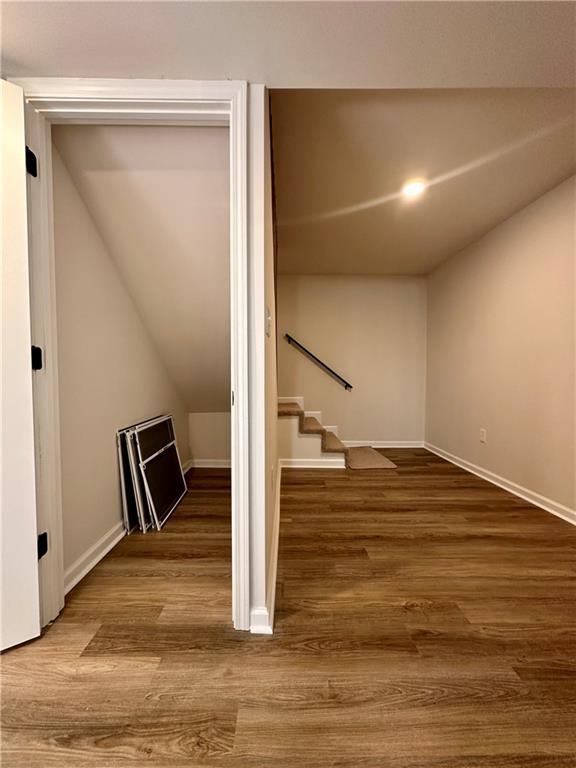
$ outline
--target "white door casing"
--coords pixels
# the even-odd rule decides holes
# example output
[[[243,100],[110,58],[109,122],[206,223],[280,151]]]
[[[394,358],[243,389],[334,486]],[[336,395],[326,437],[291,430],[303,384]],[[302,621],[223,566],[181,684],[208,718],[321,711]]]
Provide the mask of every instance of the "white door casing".
[[[63,535],[60,510],[62,506],[59,408],[58,385],[56,309],[56,287],[53,231],[51,138],[49,129],[42,115],[26,103],[25,110],[26,144],[37,157],[37,178],[27,174],[28,218],[35,225],[29,228],[30,311],[33,343],[43,350],[43,367],[33,373],[34,428],[36,452],[36,490],[38,531],[48,533],[48,553],[39,562],[40,612],[41,626],[45,625],[55,618],[64,606],[64,595],[59,586],[64,580],[63,551]]]
[[[58,390],[56,336],[55,332],[54,259],[52,228],[52,196],[50,172],[51,123],[95,124],[228,125],[230,140],[230,195],[231,377],[234,396],[232,410],[232,609],[234,628],[250,629],[250,567],[249,536],[250,514],[249,476],[248,307],[247,164],[247,84],[238,81],[204,82],[180,80],[117,80],[50,78],[14,79],[12,87],[21,86],[26,98],[28,138],[36,143],[40,161],[47,171],[31,198],[30,216],[33,309],[33,326],[50,341],[43,378],[35,386],[35,410],[44,425],[37,437],[37,455],[43,456],[43,445],[51,452],[51,461],[45,462],[41,457],[37,474],[39,514],[50,518],[44,520],[54,545],[42,561],[41,592],[44,624],[56,617],[64,601],[64,582],[62,570],[62,525],[57,395]]]

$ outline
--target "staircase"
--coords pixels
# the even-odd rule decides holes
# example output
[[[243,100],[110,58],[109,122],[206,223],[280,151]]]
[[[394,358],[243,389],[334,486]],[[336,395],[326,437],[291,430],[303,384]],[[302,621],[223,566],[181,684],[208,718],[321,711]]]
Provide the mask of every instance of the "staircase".
[[[350,469],[392,469],[397,466],[370,446],[356,447],[347,447],[333,431],[324,427],[314,416],[306,415],[304,410],[298,402],[283,402],[278,404],[278,418],[297,418],[299,434],[303,436],[310,435],[318,435],[321,439],[321,453],[339,455],[343,460],[341,466]]]
[[[339,439],[335,433],[324,428],[316,418],[312,416],[306,416],[305,413],[298,403],[293,402],[289,403],[281,403],[278,407],[278,417],[297,417],[299,420],[299,430],[300,434],[313,434],[321,436],[321,447],[323,453],[333,453],[346,454],[347,448]]]

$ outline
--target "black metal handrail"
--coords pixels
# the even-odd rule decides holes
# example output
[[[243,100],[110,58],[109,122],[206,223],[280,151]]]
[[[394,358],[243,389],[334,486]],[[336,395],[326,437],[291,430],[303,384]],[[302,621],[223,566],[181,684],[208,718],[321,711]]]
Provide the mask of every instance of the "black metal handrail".
[[[347,391],[351,391],[353,387],[350,383],[321,360],[304,346],[290,335],[286,332],[285,337],[289,344],[293,345],[306,356],[344,387]]]

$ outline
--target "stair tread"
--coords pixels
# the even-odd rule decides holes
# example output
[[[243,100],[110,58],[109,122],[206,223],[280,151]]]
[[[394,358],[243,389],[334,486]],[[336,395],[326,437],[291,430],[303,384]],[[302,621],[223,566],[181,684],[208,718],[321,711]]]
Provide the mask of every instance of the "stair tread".
[[[338,437],[336,434],[330,431],[326,430],[324,434],[323,449],[324,452],[333,453],[346,453],[346,447]]]
[[[309,434],[324,434],[324,428],[316,418],[308,416],[303,418],[301,428],[301,432]]]
[[[369,446],[356,446],[348,449],[346,456],[346,464],[348,469],[394,469],[398,466],[392,462],[378,451]]]
[[[293,416],[299,416],[303,414],[303,411],[299,404],[295,402],[288,403],[282,403],[278,404],[278,417]]]

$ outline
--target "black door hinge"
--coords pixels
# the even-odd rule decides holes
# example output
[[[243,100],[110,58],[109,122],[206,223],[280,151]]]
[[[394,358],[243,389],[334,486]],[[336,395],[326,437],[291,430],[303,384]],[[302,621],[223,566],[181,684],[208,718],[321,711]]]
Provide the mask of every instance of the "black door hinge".
[[[26,145],[26,153],[25,151],[26,159],[26,169],[27,173],[34,177],[38,177],[38,163],[37,158],[34,152]]]
[[[48,552],[48,532],[44,532],[38,535],[37,539],[38,561]]]
[[[42,348],[36,346],[32,346],[31,350],[32,368],[34,370],[41,370],[43,367],[43,353]]]

